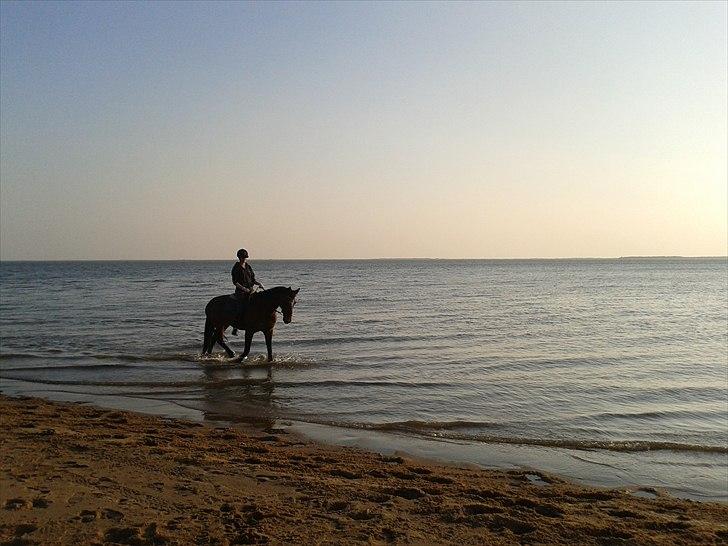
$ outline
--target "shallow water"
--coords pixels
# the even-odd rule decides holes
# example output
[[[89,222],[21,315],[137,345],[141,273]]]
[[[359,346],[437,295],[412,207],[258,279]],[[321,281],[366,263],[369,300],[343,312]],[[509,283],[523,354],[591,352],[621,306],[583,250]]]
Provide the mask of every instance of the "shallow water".
[[[263,284],[302,287],[292,324],[278,323],[274,337],[275,364],[267,368],[262,334],[256,335],[251,356],[244,365],[231,365],[220,353],[212,358],[199,358],[205,304],[211,297],[231,291],[230,262],[3,262],[0,266],[0,384],[4,391],[111,401],[134,408],[174,407],[223,421],[292,421],[312,435],[345,443],[400,447],[440,458],[497,465],[512,463],[555,471],[599,483],[652,485],[695,498],[728,498],[728,263],[725,259],[519,260],[251,261]],[[242,336],[230,339],[235,350],[241,350]]]

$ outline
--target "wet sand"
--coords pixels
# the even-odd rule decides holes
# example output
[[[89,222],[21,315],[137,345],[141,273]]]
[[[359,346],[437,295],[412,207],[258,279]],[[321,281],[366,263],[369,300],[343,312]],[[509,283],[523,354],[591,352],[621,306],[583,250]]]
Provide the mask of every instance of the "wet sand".
[[[320,445],[276,429],[261,430],[219,427],[79,405],[0,396],[0,472],[0,544],[239,544],[262,543],[293,544],[402,543],[514,544],[519,543],[638,544],[728,544],[728,504],[701,503],[664,496],[642,498],[625,491],[597,489],[572,484],[553,476],[520,471],[491,471],[433,464],[402,457],[387,457],[361,450]]]

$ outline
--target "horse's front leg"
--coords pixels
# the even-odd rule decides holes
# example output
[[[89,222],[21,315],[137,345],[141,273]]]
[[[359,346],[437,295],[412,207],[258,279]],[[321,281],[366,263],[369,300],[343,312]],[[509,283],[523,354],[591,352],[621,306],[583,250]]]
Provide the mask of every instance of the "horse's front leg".
[[[251,330],[245,330],[245,345],[243,353],[237,358],[237,362],[242,362],[248,355],[250,351],[251,347],[252,340],[254,332]]]
[[[264,331],[264,334],[267,348],[268,362],[272,362],[273,360],[272,345],[272,330],[273,329]]]
[[[218,343],[226,352],[228,357],[231,358],[235,356],[235,352],[225,343],[223,334],[227,326],[220,326],[217,331],[217,337],[216,339]]]

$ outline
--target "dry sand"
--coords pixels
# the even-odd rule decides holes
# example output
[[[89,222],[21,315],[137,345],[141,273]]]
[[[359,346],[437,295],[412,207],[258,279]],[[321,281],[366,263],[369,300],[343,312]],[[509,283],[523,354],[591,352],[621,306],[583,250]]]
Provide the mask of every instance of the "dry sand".
[[[728,543],[728,504],[700,503],[666,497],[643,499],[623,491],[587,488],[541,474],[542,483],[532,483],[527,472],[465,469],[316,444],[281,431],[224,428],[78,405],[0,396],[1,431],[0,536],[1,544],[226,544],[269,543],[286,544],[412,543],[502,544],[507,543],[650,544]]]

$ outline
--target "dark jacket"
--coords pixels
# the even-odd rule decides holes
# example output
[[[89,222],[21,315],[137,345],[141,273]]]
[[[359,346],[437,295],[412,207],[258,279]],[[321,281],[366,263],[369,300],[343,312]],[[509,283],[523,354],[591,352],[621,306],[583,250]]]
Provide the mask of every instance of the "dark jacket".
[[[236,262],[233,267],[231,272],[233,284],[239,284],[251,290],[254,286],[256,279],[252,267],[246,262],[244,269],[239,262]],[[235,293],[239,296],[243,295],[242,291],[236,286]]]

